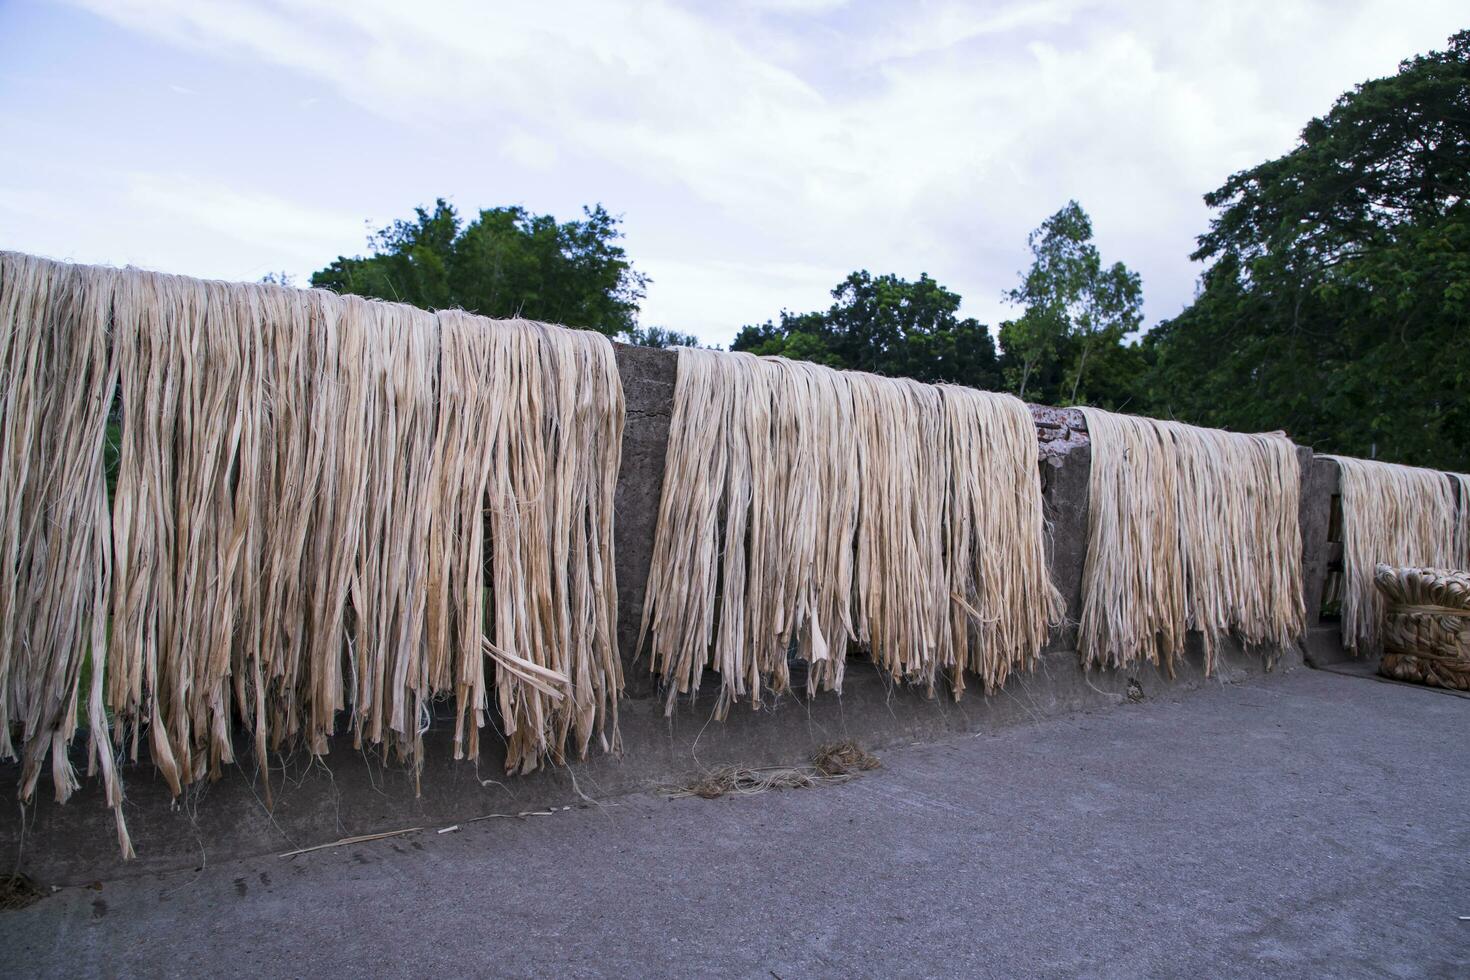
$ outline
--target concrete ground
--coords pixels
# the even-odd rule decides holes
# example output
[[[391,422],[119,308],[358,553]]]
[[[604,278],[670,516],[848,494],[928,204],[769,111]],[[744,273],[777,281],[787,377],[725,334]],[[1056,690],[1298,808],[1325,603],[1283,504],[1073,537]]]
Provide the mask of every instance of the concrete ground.
[[[714,801],[638,796],[547,816],[494,820],[284,858],[274,856],[62,890],[24,911],[0,914],[1,973],[17,976],[320,976],[345,971],[370,975],[669,976],[1201,975],[1466,976],[1470,966],[1470,876],[1470,701],[1422,689],[1305,670],[1000,732],[885,752],[883,769],[842,785]]]

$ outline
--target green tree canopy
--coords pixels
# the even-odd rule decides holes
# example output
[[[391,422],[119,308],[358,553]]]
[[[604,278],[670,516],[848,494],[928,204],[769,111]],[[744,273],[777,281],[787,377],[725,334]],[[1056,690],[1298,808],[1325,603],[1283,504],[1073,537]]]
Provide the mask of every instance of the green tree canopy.
[[[600,205],[584,210],[583,220],[558,223],[553,216],[532,214],[517,206],[482,210],[473,221],[463,222],[453,207],[440,198],[432,211],[419,207],[412,221],[397,220],[369,238],[369,257],[340,258],[311,277],[312,285],[346,293],[403,302],[430,309],[457,308],[495,317],[520,316],[615,334],[634,329],[648,278],[633,268],[620,244],[619,220]]]
[[[1452,36],[1447,49],[1403,61],[1396,75],[1367,82],[1340,97],[1326,116],[1310,121],[1291,153],[1236,174],[1204,200],[1218,211],[1193,258],[1209,263],[1196,299],[1182,314],[1152,331],[1147,342],[1155,362],[1149,380],[1154,411],[1203,424],[1245,429],[1286,429],[1294,438],[1326,450],[1457,469],[1470,468],[1470,343],[1470,58],[1470,31]]]
[[[660,326],[650,326],[646,327],[635,327],[620,334],[617,339],[626,343],[639,346],[660,348],[681,347],[692,347],[697,348],[703,346],[695,335],[684,333]]]
[[[891,274],[878,276],[857,270],[832,290],[833,303],[826,311],[797,314],[782,310],[779,320],[743,327],[732,345],[733,350],[813,361],[837,368],[853,369],[929,382],[955,382],[982,388],[995,388],[999,381],[994,342],[987,327],[972,318],[958,318],[961,297],[925,275],[912,282]]]
[[[1093,228],[1089,216],[1076,201],[1070,201],[1027,237],[1034,261],[1017,287],[1005,293],[1008,301],[1025,309],[1020,318],[1002,323],[999,334],[1006,382],[1021,397],[1053,404],[1091,403],[1116,408],[1128,402],[1134,394],[1143,368],[1139,348],[1124,341],[1141,324],[1141,278],[1120,262],[1105,267],[1093,239]]]

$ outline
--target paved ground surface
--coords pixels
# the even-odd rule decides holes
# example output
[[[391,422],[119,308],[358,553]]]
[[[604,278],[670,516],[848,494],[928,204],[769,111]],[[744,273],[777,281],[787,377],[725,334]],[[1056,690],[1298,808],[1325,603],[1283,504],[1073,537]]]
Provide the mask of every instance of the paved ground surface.
[[[715,801],[628,797],[611,805],[351,846],[64,890],[21,912],[0,914],[0,948],[8,975],[324,976],[357,975],[655,976],[1192,975],[1466,976],[1469,970],[1470,862],[1470,701],[1415,688],[1304,670],[1239,686],[1225,686],[980,737],[889,751],[882,770],[845,785]]]

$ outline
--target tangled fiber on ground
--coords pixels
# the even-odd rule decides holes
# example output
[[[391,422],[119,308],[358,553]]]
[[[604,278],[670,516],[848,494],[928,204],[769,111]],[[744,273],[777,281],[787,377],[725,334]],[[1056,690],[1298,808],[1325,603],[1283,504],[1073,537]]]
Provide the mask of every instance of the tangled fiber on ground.
[[[941,669],[951,677],[956,697],[964,689],[963,670],[978,674],[989,691],[1035,659],[1062,607],[1047,574],[1035,434],[1027,407],[1011,396],[833,370],[804,362],[681,348],[663,487],[639,645],[648,644],[671,711],[678,695],[696,692],[706,666],[720,673],[717,718],[742,697],[759,707],[766,692],[779,694],[790,686],[789,655],[806,660],[808,691],[840,690],[850,644],[862,644],[887,675],[934,689]]]
[[[0,875],[0,911],[17,911],[40,901],[44,896],[42,889],[26,876],[18,873]]]
[[[824,744],[813,756],[813,765],[816,770],[826,776],[839,776],[878,768],[882,765],[878,758],[865,750],[853,739]]]
[[[1289,644],[1304,630],[1299,513],[1301,479],[1294,445],[1281,434],[1238,434],[1084,408],[1092,445],[1087,550],[1084,566],[1079,646],[1084,667],[1122,667],[1143,660],[1172,669],[1191,629],[1203,635],[1206,672],[1211,672],[1220,637],[1232,632],[1247,644]]]
[[[668,788],[664,794],[670,798],[698,797],[711,800],[726,795],[753,795],[777,789],[809,788],[826,783],[844,782],[863,772],[879,768],[882,763],[852,740],[822,745],[814,755],[811,766],[753,768],[736,765],[721,766],[704,772],[687,784]]]
[[[1376,564],[1470,570],[1470,523],[1467,519],[1467,495],[1470,491],[1470,476],[1349,457],[1325,455],[1339,464],[1344,578],[1341,626],[1343,646],[1355,654],[1376,653],[1380,648],[1385,602],[1374,582]]]
[[[143,272],[61,264],[0,252],[0,549],[0,756],[23,759],[22,798],[31,797],[48,752],[59,801],[77,786],[66,751],[81,716],[90,730],[90,768],[100,768],[124,853],[130,855],[117,762],[144,744],[173,793],[235,760],[234,727],[244,728],[263,771],[270,751],[301,745],[323,754],[344,709],[357,746],[381,746],[418,770],[435,699],[454,699],[456,756],[476,757],[492,691],[508,741],[507,768],[516,772],[617,740],[616,698],[623,685],[616,643],[612,502],[621,450],[623,395],[610,342],[593,333],[264,285],[225,284]],[[117,481],[109,503],[103,457],[110,411],[121,416]]]

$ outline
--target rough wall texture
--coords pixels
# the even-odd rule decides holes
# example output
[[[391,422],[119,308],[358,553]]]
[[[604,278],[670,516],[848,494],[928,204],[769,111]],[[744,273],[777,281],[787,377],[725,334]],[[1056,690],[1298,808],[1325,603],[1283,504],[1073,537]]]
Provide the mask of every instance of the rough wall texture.
[[[1304,449],[1307,454],[1303,470],[1303,483],[1300,519],[1304,541],[1315,545],[1304,550],[1303,584],[1308,628],[1317,627],[1320,622],[1324,586],[1333,550],[1328,543],[1328,530],[1331,516],[1332,500],[1339,490],[1339,468],[1333,460],[1317,458]],[[1337,559],[1341,558],[1339,545]]]
[[[1040,457],[1044,460],[1064,457],[1076,449],[1088,443],[1087,427],[1085,417],[1079,408],[1057,408],[1033,404],[1029,406],[1037,431]]]
[[[649,671],[638,669],[636,648],[661,494],[678,358],[674,351],[617,344],[617,364],[623,381],[627,413],[621,467],[615,502],[616,514],[615,541],[618,588],[619,641],[629,697],[645,697],[654,693],[654,680]]]
[[[1043,455],[1040,465],[1045,517],[1048,523],[1048,559],[1053,580],[1066,602],[1065,620],[1052,633],[1046,652],[1075,652],[1077,644],[1077,628],[1082,605],[1082,578],[1086,549],[1091,445],[1084,440],[1074,442],[1068,451]]]
[[[1305,547],[1303,575],[1308,627],[1304,642],[1304,655],[1311,666],[1327,666],[1348,662],[1354,658],[1341,646],[1341,624],[1338,618],[1324,619],[1321,614],[1328,572],[1335,566],[1340,568],[1342,559],[1342,543],[1328,541],[1334,500],[1340,491],[1340,468],[1334,460],[1315,457],[1304,478],[1302,513],[1302,527]]]
[[[232,766],[218,783],[198,789],[175,807],[150,766],[127,766],[127,815],[140,859],[127,867],[118,861],[109,814],[92,779],[62,808],[49,801],[45,785],[22,821],[13,807],[0,814],[0,862],[25,869],[44,882],[65,883],[188,866],[242,855],[288,850],[356,835],[414,827],[444,826],[492,813],[510,814],[670,784],[691,771],[720,764],[770,765],[803,762],[820,743],[853,736],[873,748],[1036,721],[1042,717],[1195,687],[1203,682],[1202,658],[1196,643],[1171,682],[1147,665],[1136,672],[1081,673],[1076,663],[1076,618],[1080,607],[1091,451],[1079,411],[1036,408],[1052,573],[1068,604],[1067,620],[1055,632],[1035,673],[1017,676],[999,693],[987,698],[974,686],[959,703],[892,685],[855,656],[842,697],[791,695],[758,711],[736,709],[725,723],[710,722],[711,700],[681,704],[669,719],[635,648],[663,477],[676,369],[673,352],[619,346],[617,356],[628,405],[618,494],[616,539],[621,647],[629,688],[622,710],[623,758],[600,756],[519,778],[502,777],[503,754],[491,735],[478,768],[453,759],[448,736],[441,723],[429,732],[419,798],[408,775],[352,750],[348,739],[338,739],[325,762],[294,761],[273,775],[275,810],[266,812],[255,772]],[[1310,613],[1325,569],[1326,514],[1337,469],[1302,450],[1305,480],[1302,512]],[[1216,674],[1226,681],[1302,663],[1299,650],[1273,651],[1268,663],[1229,644],[1221,652]],[[15,793],[15,769],[0,768],[0,792]]]

